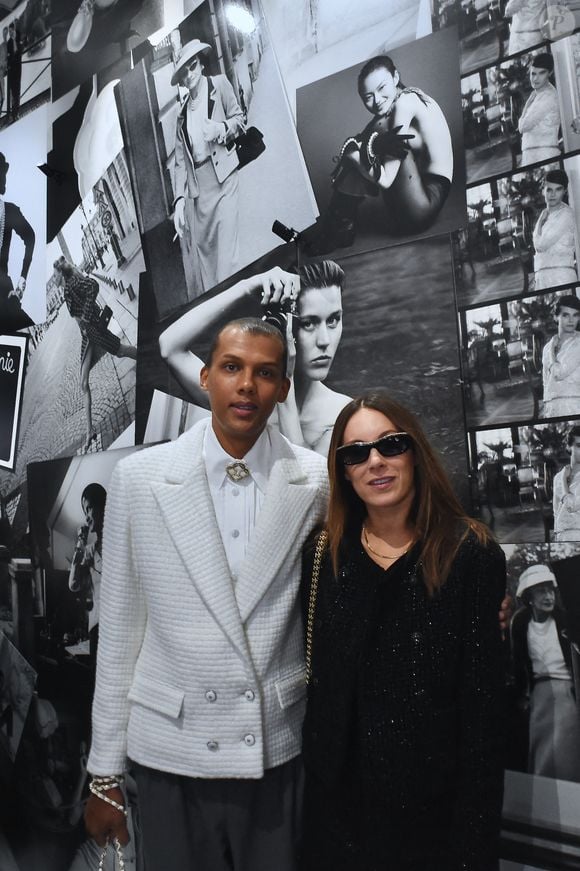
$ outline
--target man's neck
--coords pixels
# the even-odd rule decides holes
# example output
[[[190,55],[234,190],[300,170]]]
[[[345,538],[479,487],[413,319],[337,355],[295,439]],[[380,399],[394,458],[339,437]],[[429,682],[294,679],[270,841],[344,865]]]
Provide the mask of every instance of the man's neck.
[[[212,428],[217,440],[225,452],[235,459],[242,459],[246,456],[256,443],[262,434],[263,430],[254,437],[240,438],[231,437],[227,434],[217,430],[212,419]]]

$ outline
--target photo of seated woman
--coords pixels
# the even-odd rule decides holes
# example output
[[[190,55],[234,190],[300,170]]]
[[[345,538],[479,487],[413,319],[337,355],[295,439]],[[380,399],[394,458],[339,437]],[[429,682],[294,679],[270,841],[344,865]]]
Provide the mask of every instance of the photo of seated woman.
[[[360,251],[455,229],[464,222],[465,203],[457,44],[446,30],[400,48],[375,57],[297,90],[297,128],[321,217],[309,238],[312,253],[323,255],[345,247]]]

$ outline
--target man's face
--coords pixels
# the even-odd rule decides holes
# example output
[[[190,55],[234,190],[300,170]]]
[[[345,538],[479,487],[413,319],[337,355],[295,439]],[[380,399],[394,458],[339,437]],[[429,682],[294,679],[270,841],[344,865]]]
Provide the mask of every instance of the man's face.
[[[222,331],[210,365],[202,368],[200,379],[201,386],[208,392],[212,416],[212,425],[220,444],[232,457],[241,458],[249,451],[262,432],[277,403],[285,400],[290,386],[289,379],[283,374],[283,344],[274,337],[243,332],[238,326],[226,327]]]

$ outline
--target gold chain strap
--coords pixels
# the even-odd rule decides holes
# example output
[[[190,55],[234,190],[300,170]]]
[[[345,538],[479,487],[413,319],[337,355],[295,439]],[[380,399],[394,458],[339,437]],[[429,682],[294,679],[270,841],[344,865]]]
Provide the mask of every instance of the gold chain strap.
[[[322,557],[328,541],[328,533],[324,529],[320,534],[317,542],[313,564],[308,608],[306,638],[306,683],[309,684],[311,678],[312,668],[312,654],[313,638],[314,618],[316,603],[318,586]]]

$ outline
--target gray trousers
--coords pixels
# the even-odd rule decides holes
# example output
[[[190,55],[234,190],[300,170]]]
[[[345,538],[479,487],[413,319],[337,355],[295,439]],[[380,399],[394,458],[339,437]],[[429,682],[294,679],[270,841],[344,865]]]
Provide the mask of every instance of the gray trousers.
[[[296,871],[298,846],[301,828],[303,773],[301,759],[297,758],[267,771],[262,779],[213,779],[191,778],[154,770],[132,762],[132,770],[137,786],[138,827],[145,871],[241,871]]]

